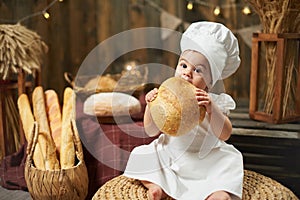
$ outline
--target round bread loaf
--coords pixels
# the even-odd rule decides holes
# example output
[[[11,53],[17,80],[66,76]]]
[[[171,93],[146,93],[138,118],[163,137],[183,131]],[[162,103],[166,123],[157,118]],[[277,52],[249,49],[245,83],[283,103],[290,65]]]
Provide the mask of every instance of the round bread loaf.
[[[85,89],[88,90],[95,89],[96,92],[110,92],[114,91],[115,88],[117,84],[117,81],[112,78],[112,77],[108,75],[104,75],[102,76],[97,76],[97,77],[92,79],[85,85]]]
[[[204,106],[199,106],[195,97],[195,86],[183,79],[178,77],[172,77],[163,82],[159,88],[157,97],[149,104],[150,112],[154,122],[159,129],[161,131],[172,136],[177,136],[182,135],[188,132],[198,124],[203,121],[205,116],[206,110]]]

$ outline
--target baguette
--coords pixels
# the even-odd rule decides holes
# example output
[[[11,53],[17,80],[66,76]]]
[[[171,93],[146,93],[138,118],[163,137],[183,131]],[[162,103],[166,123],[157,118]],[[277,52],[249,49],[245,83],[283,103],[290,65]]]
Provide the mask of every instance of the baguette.
[[[64,92],[63,104],[62,119],[62,124],[61,143],[60,160],[61,168],[63,169],[67,169],[73,167],[75,162],[75,149],[73,137],[73,133],[72,129],[71,124],[72,119],[74,119],[74,113],[75,105],[74,107],[75,101],[75,95],[72,89],[68,87],[67,87]]]
[[[28,97],[26,94],[21,94],[19,97],[17,102],[19,111],[20,117],[22,124],[26,140],[29,142],[32,138],[33,129],[34,125],[34,117],[32,113],[31,108]]]
[[[47,112],[48,120],[52,137],[56,146],[56,151],[58,156],[59,156],[60,150],[61,135],[62,123],[61,110],[58,97],[56,92],[53,90],[48,90],[46,91],[45,92],[46,112]]]
[[[17,102],[20,116],[21,121],[25,137],[28,143],[29,142],[30,143],[32,139],[33,130],[34,124],[34,117],[32,113],[31,107],[29,102],[28,97],[26,94],[21,94],[19,97]],[[36,168],[44,170],[45,168],[45,166],[43,160],[41,159],[43,156],[39,145],[36,145],[36,147],[33,153],[33,160],[36,167]]]
[[[52,170],[59,169],[59,161],[57,160],[55,143],[54,142],[51,136],[50,130],[47,117],[45,105],[44,94],[43,87],[39,86],[34,89],[32,96],[32,97],[34,116],[38,124],[39,125],[37,146],[39,146],[41,150],[42,154],[42,157],[38,159],[40,159],[44,162],[45,166],[45,170]]]

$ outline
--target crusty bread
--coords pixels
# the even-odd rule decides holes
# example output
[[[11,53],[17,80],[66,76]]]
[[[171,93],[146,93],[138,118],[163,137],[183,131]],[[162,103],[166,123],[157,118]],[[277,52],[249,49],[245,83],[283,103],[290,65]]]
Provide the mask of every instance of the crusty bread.
[[[26,140],[29,142],[32,138],[32,136],[34,125],[34,116],[33,116],[29,100],[27,95],[25,94],[21,94],[19,97],[17,102],[19,111],[20,117]]]
[[[55,143],[56,147],[57,155],[59,155],[60,151],[61,139],[62,121],[61,110],[59,100],[57,94],[54,90],[46,90],[45,92],[45,96],[46,110],[49,124],[51,132],[51,135]]]
[[[97,76],[97,77],[92,79],[85,85],[85,89],[88,90],[95,89],[96,92],[112,92],[115,88],[117,83],[113,78],[108,75],[104,75],[106,76]]]
[[[104,93],[100,93],[94,94],[88,97],[84,103],[84,107],[83,109],[85,114],[94,115],[98,116],[99,117],[106,117],[129,116],[137,114],[141,112],[141,104],[139,100],[131,95],[119,92],[102,92]]]
[[[172,77],[163,82],[159,88],[157,98],[149,104],[150,112],[154,122],[161,131],[172,136],[177,136],[182,135],[186,133],[196,126],[200,122],[204,119],[206,110],[203,106],[198,107],[197,101],[195,97],[195,86],[181,78],[176,77]]]
[[[51,135],[49,126],[46,112],[44,94],[43,87],[39,86],[34,89],[32,96],[33,107],[33,111],[34,115],[36,122],[37,120],[39,130],[38,131],[38,141],[36,145],[40,148],[42,153],[42,157],[38,159],[40,159],[44,162],[45,166],[45,170],[52,170],[59,169],[59,162],[56,156],[56,147]]]
[[[26,94],[21,94],[19,97],[17,102],[20,116],[21,121],[26,140],[30,143],[33,138],[32,133],[33,135],[34,122],[35,120],[33,115],[32,112],[28,97]],[[41,169],[45,169],[44,160],[39,158],[43,158],[42,152],[41,151],[40,146],[37,145],[34,151],[33,156],[33,160],[36,167],[36,168]]]
[[[74,166],[75,160],[75,148],[74,144],[73,135],[71,124],[72,119],[74,119],[75,111],[75,95],[72,89],[68,87],[67,87],[64,92],[63,102],[62,121],[61,143],[60,160],[61,168],[64,169],[70,168]]]

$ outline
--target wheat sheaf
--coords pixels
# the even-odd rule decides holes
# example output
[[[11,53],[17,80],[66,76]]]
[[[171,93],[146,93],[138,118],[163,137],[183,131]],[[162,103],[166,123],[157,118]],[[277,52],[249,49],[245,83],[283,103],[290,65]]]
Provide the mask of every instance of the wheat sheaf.
[[[48,46],[42,41],[40,36],[35,32],[28,29],[20,24],[10,25],[12,24],[1,24],[0,27],[0,79],[5,80],[9,78],[14,74],[18,73],[18,69],[23,69],[27,74],[32,74],[34,70],[39,70],[42,63],[43,56],[48,50]]]

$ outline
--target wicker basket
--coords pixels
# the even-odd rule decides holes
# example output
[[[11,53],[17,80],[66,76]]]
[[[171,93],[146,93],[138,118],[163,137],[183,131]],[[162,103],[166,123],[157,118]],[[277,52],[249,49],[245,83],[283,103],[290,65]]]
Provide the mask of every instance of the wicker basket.
[[[287,188],[276,181],[270,178],[256,172],[248,170],[244,170],[244,176],[243,193],[242,200],[264,200],[268,199],[285,200],[299,200],[292,191]],[[147,195],[147,189],[143,186],[141,182],[135,179],[125,177],[121,175],[105,183],[95,194],[91,200],[108,200],[106,199],[115,200],[148,200]],[[166,198],[169,200],[172,198]]]
[[[27,150],[28,155],[26,160],[25,169],[25,178],[27,185],[29,191],[33,199],[52,200],[84,200],[88,192],[88,178],[87,169],[83,157],[83,152],[81,144],[76,126],[75,121],[72,121],[73,133],[77,159],[77,164],[73,167],[69,169],[53,170],[40,170],[36,168],[33,163],[33,154],[35,146],[37,142],[37,137],[38,133],[37,129],[37,123],[35,123],[34,128],[34,132],[32,141],[30,141]]]

